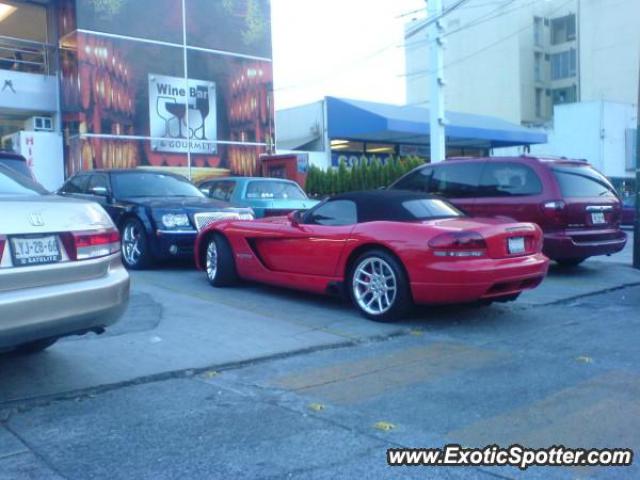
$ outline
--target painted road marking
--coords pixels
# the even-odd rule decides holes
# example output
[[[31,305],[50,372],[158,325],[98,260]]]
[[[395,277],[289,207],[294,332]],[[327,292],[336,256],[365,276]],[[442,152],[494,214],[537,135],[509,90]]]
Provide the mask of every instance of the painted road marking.
[[[560,444],[576,448],[605,447],[640,448],[640,401],[640,376],[625,372],[614,371],[594,377],[569,388],[562,389],[539,401],[490,418],[480,420],[463,428],[447,433],[447,439],[452,442],[475,446],[484,446],[489,444],[510,445],[516,443],[530,447],[546,447]]]
[[[423,346],[406,349],[399,349],[381,356],[343,363],[317,369],[311,369],[277,378],[269,382],[273,386],[341,404],[358,403],[399,388],[434,380],[463,371],[485,367],[503,357],[500,353],[457,343],[438,342]]]

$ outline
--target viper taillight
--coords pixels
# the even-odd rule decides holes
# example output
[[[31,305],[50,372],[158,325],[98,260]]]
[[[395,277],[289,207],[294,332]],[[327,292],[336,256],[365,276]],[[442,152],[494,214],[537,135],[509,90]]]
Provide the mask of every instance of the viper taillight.
[[[461,231],[463,232],[449,232],[441,234],[431,239],[428,244],[435,256],[444,257],[481,257],[486,255],[487,247],[485,239],[478,233],[473,231],[469,232]]]
[[[120,235],[118,231],[114,229],[109,230],[74,232],[62,236],[63,240],[68,256],[73,260],[83,260],[101,257],[117,253],[120,249]]]

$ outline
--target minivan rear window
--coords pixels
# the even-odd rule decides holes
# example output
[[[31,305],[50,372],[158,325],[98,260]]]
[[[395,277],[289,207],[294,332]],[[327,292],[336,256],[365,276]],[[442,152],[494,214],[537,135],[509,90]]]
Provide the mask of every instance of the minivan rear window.
[[[605,177],[589,166],[553,166],[552,171],[559,185],[561,192],[564,197],[617,197],[614,187],[610,183]]]
[[[487,162],[483,173],[478,197],[501,197],[524,196],[536,195],[541,194],[543,190],[541,181],[537,174],[529,166],[511,162]]]

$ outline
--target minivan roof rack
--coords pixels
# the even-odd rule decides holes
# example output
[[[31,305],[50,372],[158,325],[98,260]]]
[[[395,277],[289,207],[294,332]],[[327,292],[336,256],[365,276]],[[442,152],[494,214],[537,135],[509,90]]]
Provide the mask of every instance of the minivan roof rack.
[[[588,163],[587,159],[581,158],[572,158],[565,156],[543,155],[539,155],[541,156],[536,157],[543,161],[545,160],[548,161],[562,161],[575,162],[579,162]]]

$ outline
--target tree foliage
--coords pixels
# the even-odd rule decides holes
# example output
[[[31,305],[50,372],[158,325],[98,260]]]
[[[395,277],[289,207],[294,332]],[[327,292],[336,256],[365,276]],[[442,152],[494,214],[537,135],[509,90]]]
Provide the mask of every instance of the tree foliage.
[[[309,195],[315,197],[323,197],[351,191],[370,190],[388,186],[404,174],[424,163],[423,159],[419,157],[390,157],[383,165],[378,158],[369,163],[365,157],[348,169],[345,161],[341,161],[339,166],[323,170],[315,166],[309,167],[305,188]]]

